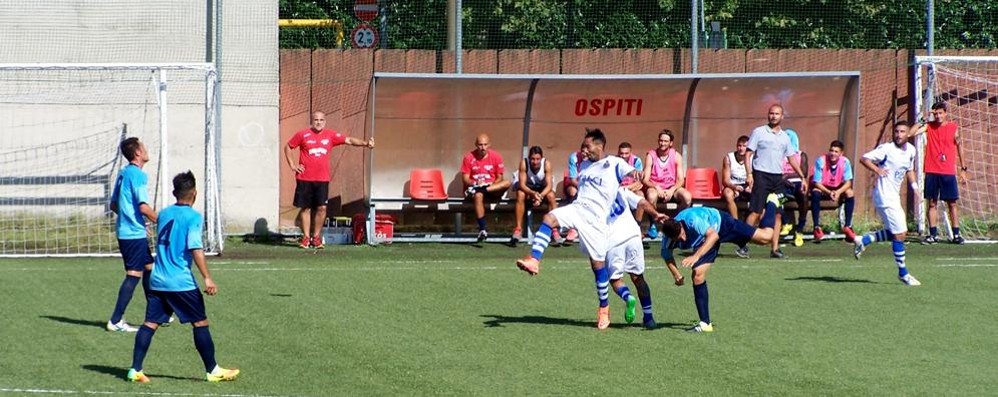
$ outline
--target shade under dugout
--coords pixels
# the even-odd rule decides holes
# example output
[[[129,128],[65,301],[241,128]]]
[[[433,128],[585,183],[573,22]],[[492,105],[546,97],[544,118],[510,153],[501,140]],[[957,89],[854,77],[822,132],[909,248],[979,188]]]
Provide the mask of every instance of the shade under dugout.
[[[632,144],[634,153],[642,155],[656,147],[657,135],[663,128],[672,130],[689,166],[720,168],[723,154],[734,149],[736,138],[765,123],[769,105],[781,102],[787,111],[783,126],[798,130],[802,148],[813,157],[826,151],[832,139],[846,142],[848,155],[855,157],[858,124],[859,72],[817,72],[813,73],[695,75],[481,75],[376,73],[372,94],[370,134],[377,138],[377,150],[371,155],[369,197],[373,203],[399,201],[408,197],[408,178],[412,168],[437,168],[443,170],[449,197],[463,198],[460,168],[462,157],[473,149],[478,134],[489,133],[493,148],[505,158],[507,179],[512,177],[529,146],[540,146],[551,163],[557,184],[566,170],[568,156],[580,146],[586,128],[600,128],[608,135],[607,151],[615,154],[619,143],[626,141]]]

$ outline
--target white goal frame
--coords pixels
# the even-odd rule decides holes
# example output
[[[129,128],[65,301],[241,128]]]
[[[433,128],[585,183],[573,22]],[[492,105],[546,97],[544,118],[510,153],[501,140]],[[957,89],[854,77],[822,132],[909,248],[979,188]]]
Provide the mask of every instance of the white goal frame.
[[[171,171],[168,161],[169,146],[168,117],[169,104],[168,99],[169,76],[171,71],[196,71],[204,74],[204,178],[198,182],[200,205],[204,218],[204,251],[209,254],[220,254],[224,248],[224,231],[221,214],[221,197],[219,163],[220,157],[217,123],[220,119],[218,103],[219,95],[218,73],[214,64],[210,63],[0,63],[0,71],[146,71],[156,74],[156,99],[159,112],[159,133],[160,145],[153,151],[159,154],[159,187],[150,186],[159,192],[159,196],[154,199],[160,208],[172,201],[168,192],[172,191]],[[10,254],[0,253],[0,257],[99,257],[120,256],[120,253],[68,253]],[[190,167],[178,167],[177,169],[187,169]]]

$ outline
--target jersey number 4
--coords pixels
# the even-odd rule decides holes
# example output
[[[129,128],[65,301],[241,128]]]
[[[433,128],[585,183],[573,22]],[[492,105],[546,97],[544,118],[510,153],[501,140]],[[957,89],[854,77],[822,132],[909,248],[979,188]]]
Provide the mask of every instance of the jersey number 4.
[[[160,230],[158,238],[157,244],[162,246],[169,247],[170,241],[170,237],[172,232],[174,221],[172,220],[168,222]]]

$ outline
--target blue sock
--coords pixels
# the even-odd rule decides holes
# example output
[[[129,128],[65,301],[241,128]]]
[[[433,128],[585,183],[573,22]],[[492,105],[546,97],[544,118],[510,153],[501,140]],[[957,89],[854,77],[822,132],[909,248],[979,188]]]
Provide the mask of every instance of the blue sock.
[[[935,237],[938,235],[938,228],[936,227],[931,227],[930,226],[929,231],[930,236]]]
[[[960,228],[958,227],[952,227],[952,231],[954,236],[960,236]]]
[[[845,211],[845,227],[851,227],[852,221],[855,205],[855,197],[849,197],[845,199],[844,209]]]
[[[599,301],[599,307],[607,307],[609,304],[608,298],[609,290],[609,274],[606,265],[598,270],[594,269],[595,283]]]
[[[542,223],[537,232],[534,236],[532,245],[531,256],[539,261],[542,259],[543,255],[551,240],[552,229],[549,225]]]
[[[479,230],[486,230],[486,221],[484,217],[480,218],[477,218],[477,222]]]
[[[193,327],[193,335],[195,347],[200,355],[208,373],[213,371],[217,364],[215,360],[215,349],[211,335],[207,326],[199,327]]]
[[[882,229],[873,233],[869,233],[863,236],[861,241],[863,245],[869,245],[875,242],[882,241],[886,241],[891,238],[890,233],[886,229]]]
[[[905,255],[906,255],[904,242],[902,241],[893,240],[892,245],[895,261],[898,267],[898,273],[899,277],[903,277],[908,274],[905,262]]]
[[[631,297],[630,291],[626,285],[622,285],[622,286],[616,289],[615,288],[615,292],[623,301],[627,302]]]
[[[816,228],[819,225],[820,217],[821,202],[822,194],[817,191],[812,191],[811,196],[811,203],[812,221]]]
[[[773,228],[775,225],[775,218],[777,213],[777,209],[775,203],[767,202],[764,214],[761,218],[759,228]]]
[[[637,285],[635,286],[638,292],[639,300],[642,307],[642,311],[645,319],[653,319],[652,310],[652,301],[651,297],[650,290],[647,284]]]
[[[151,344],[152,339],[155,333],[155,330],[145,325],[142,325],[136,334],[133,353],[133,360],[131,368],[141,372],[143,368],[143,362],[147,352]]]
[[[121,319],[133,295],[135,289],[142,278],[129,275],[123,280],[119,289],[116,304],[110,320],[112,324],[117,324]]]
[[[710,324],[708,301],[708,292],[707,283],[705,282],[701,284],[693,286],[694,296],[696,307],[700,321]]]

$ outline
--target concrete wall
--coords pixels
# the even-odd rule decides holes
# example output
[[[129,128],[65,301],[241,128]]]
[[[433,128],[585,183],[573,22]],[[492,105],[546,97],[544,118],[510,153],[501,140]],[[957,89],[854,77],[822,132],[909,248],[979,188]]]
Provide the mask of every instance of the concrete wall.
[[[6,63],[155,63],[206,62],[206,0],[101,1],[67,0],[36,2],[7,2],[0,6],[0,56]],[[255,224],[275,225],[278,213],[278,175],[277,171],[278,137],[278,55],[277,0],[258,0],[253,2],[225,3],[222,13],[221,46],[216,46],[221,52],[222,104],[221,129],[222,208],[227,233],[250,232]],[[181,82],[169,85],[169,170],[171,174],[190,168],[203,180],[203,111],[199,92],[181,89]],[[37,121],[52,117],[52,110],[15,111],[18,128],[5,128],[0,137],[0,144],[4,149],[37,143]],[[104,112],[81,108],[59,111],[58,118],[74,125],[59,128],[60,133],[81,133],[88,129],[80,125],[93,115]],[[158,138],[131,128],[129,132],[148,140],[151,152],[158,153]],[[137,122],[122,115],[121,119],[135,126]]]

